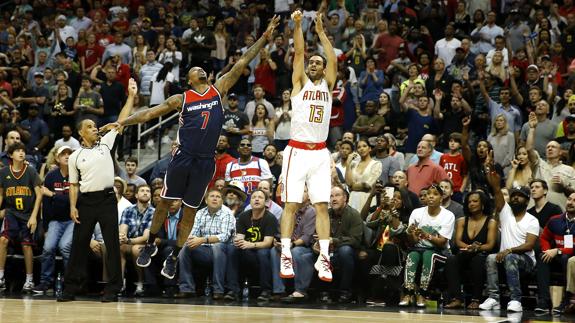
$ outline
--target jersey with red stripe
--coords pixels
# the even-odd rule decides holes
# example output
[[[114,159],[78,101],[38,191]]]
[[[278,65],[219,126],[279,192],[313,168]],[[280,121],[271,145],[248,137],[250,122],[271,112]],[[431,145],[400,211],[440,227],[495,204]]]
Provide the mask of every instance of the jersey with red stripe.
[[[250,161],[246,163],[240,163],[238,159],[235,160],[229,163],[226,168],[226,174],[225,178],[226,182],[233,181],[241,181],[244,185],[245,191],[248,195],[251,194],[254,189],[256,189],[260,181],[269,178],[269,167],[266,161],[253,156]]]
[[[186,153],[203,157],[211,157],[215,156],[215,150],[224,121],[224,110],[220,95],[215,86],[211,85],[202,95],[194,90],[189,90],[183,93],[183,104],[179,119],[179,129],[177,135],[177,140],[180,149]]]

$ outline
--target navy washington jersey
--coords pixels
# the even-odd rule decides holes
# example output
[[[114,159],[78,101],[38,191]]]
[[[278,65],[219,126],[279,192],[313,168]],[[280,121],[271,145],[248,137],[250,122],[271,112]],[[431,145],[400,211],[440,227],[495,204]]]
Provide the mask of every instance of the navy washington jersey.
[[[202,95],[193,90],[189,90],[183,93],[183,104],[179,119],[179,127],[177,141],[179,145],[179,149],[188,154],[203,157],[214,157],[216,146],[221,132],[224,121],[224,110],[218,90],[212,85],[211,85]]]
[[[41,185],[41,181],[36,171],[32,168],[25,165],[23,170],[20,172],[15,174],[12,170],[12,165],[0,169],[0,186],[3,190],[3,198],[6,208],[6,212],[24,220],[28,220],[34,208],[35,198],[35,193],[34,188]]]

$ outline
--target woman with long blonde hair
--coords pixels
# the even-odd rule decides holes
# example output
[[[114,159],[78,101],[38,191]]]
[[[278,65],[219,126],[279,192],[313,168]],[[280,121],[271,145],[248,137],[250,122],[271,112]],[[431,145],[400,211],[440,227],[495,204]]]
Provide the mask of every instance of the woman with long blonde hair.
[[[534,177],[535,171],[534,169],[535,165],[533,165],[529,159],[529,155],[527,150],[525,146],[521,145],[516,148],[515,154],[515,158],[511,162],[511,168],[508,174],[506,182],[506,187],[509,189],[519,186],[528,186],[531,181]]]
[[[509,77],[506,68],[504,65],[504,59],[503,54],[502,52],[497,50],[493,55],[493,56],[489,65],[487,66],[486,71],[494,77],[498,77],[503,84]]]
[[[42,165],[40,169],[39,176],[42,181],[43,181],[47,173],[56,168],[58,165],[56,161],[56,154],[59,147],[58,146],[54,146],[49,152],[46,157],[46,161]]]
[[[490,134],[488,137],[488,141],[492,146],[494,150],[494,159],[504,170],[504,174],[508,173],[511,167],[511,162],[514,158],[515,144],[515,139],[514,134],[510,131],[506,115],[502,113],[497,115],[493,121]]]

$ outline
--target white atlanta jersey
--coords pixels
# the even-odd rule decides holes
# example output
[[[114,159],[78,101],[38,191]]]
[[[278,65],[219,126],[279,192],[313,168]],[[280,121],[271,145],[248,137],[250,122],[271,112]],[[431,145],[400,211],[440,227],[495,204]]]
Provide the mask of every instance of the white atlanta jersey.
[[[316,85],[309,79],[299,93],[291,98],[292,108],[292,117],[290,135],[293,140],[306,143],[316,143],[325,142],[328,136],[330,119],[332,106],[332,94],[325,79],[322,79],[319,85]]]

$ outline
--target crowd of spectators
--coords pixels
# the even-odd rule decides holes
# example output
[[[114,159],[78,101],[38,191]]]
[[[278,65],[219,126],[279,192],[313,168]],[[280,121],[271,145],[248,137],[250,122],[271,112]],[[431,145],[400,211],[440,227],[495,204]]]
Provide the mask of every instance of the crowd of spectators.
[[[444,0],[286,0],[264,1],[103,0],[61,1],[17,0],[0,4],[0,134],[4,145],[0,160],[4,166],[10,166],[19,142],[25,143],[25,162],[39,172],[43,202],[34,239],[43,243],[41,277],[34,286],[27,266],[25,290],[43,294],[54,287],[54,255],[69,256],[73,224],[66,214],[68,155],[81,144],[75,124],[86,117],[102,125],[116,120],[127,95],[127,82],[132,76],[139,84],[138,108],[145,109],[187,89],[186,73],[192,65],[204,68],[213,80],[228,71],[261,34],[273,14],[283,17],[278,31],[245,70],[225,99],[225,122],[217,147],[217,169],[188,241],[181,251],[176,280],[159,279],[160,262],[141,269],[133,264],[148,237],[154,206],[160,196],[169,156],[158,161],[149,179],[138,176],[138,160],[129,156],[141,139],[124,135],[117,143],[116,192],[118,199],[122,268],[137,268],[127,280],[136,284],[135,296],[147,296],[161,289],[169,297],[194,297],[205,284],[214,299],[237,300],[246,295],[246,286],[260,286],[259,301],[306,302],[312,285],[319,290],[319,301],[385,300],[389,304],[424,306],[438,286],[444,286],[446,308],[495,309],[501,305],[499,277],[505,277],[510,292],[506,310],[522,312],[522,285],[532,279],[538,286],[536,312],[575,312],[575,264],[572,225],[575,220],[575,7],[573,0]],[[291,12],[302,9],[306,57],[323,52],[313,28],[315,16],[320,11],[338,59],[338,80],[333,97],[328,145],[333,156],[330,216],[335,282],[328,284],[314,280],[315,215],[306,198],[297,214],[292,239],[296,275],[293,284],[279,278],[278,225],[282,213],[281,178],[282,151],[290,140],[291,105],[290,94],[293,48]],[[156,242],[162,255],[169,255],[176,241],[181,202],[174,201]],[[90,246],[95,258],[104,259],[105,246],[97,228]],[[566,286],[562,302],[552,307],[549,287],[552,283]],[[3,230],[0,246],[0,258],[5,257],[8,244],[17,247]],[[175,140],[166,132],[160,141],[167,144]],[[0,267],[0,285],[5,288],[5,271]],[[22,249],[29,250],[30,240],[25,238]],[[553,273],[559,273],[560,282],[552,281]]]

